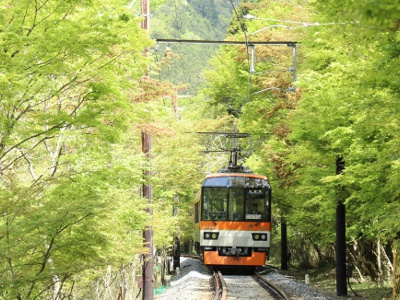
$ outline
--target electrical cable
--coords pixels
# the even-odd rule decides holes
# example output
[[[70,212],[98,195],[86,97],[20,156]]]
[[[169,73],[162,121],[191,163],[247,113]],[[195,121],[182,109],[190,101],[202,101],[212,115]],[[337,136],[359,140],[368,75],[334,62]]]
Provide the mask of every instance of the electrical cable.
[[[245,39],[245,43],[247,56],[249,75],[248,83],[247,96],[247,101],[250,101],[251,93],[252,79],[252,75],[250,71],[251,66],[250,59],[249,46],[248,39],[247,30],[245,22],[241,20],[233,3],[232,0],[230,0],[230,2],[231,4],[237,19],[240,25],[240,27],[243,32]]]
[[[249,14],[246,15],[242,17],[249,20],[262,20],[280,23],[298,24],[301,26],[291,26],[279,24],[272,24],[268,26],[249,34],[249,36],[251,36],[256,34],[264,30],[271,28],[277,27],[281,27],[289,29],[298,29],[319,26],[323,26],[342,25],[355,24],[353,23],[359,24],[359,21],[343,22],[329,22],[325,23],[313,22],[300,21],[284,20],[268,18],[260,18]]]
[[[177,9],[176,0],[174,0],[175,16],[176,25],[178,30],[178,39],[180,39],[180,28],[178,20],[178,14]]]
[[[243,17],[250,20],[263,20],[277,22],[282,23],[301,24],[305,26],[318,26],[337,25],[345,25],[349,23],[344,22],[338,22],[340,23],[334,22],[330,22],[322,23],[316,22],[312,23],[305,21],[300,21],[286,20],[267,18],[261,18],[248,14]],[[354,22],[350,22],[350,23],[354,23]],[[356,23],[360,23],[358,22],[356,22]]]
[[[249,36],[252,36],[260,32],[268,29],[273,28],[279,27],[289,29],[303,29],[314,26],[327,26],[331,24],[324,24],[316,25],[311,23],[309,24],[304,24],[301,26],[291,26],[279,24],[270,25],[261,29],[258,30],[249,34]]]

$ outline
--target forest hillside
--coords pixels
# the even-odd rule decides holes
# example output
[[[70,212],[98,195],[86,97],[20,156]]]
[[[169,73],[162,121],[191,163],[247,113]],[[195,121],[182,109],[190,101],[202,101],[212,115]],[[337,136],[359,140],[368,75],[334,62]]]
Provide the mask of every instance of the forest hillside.
[[[400,211],[398,190],[400,153],[399,149],[399,87],[398,72],[400,59],[399,40],[398,1],[365,2],[331,1],[242,1],[228,30],[227,40],[248,40],[247,47],[224,46],[211,60],[213,68],[205,71],[205,83],[201,91],[215,114],[222,118],[230,106],[236,112],[240,130],[252,134],[257,142],[247,164],[258,173],[267,174],[272,183],[275,226],[274,253],[279,254],[281,226],[287,226],[291,264],[302,268],[335,265],[335,213],[338,204],[344,204],[346,212],[347,263],[353,265],[361,282],[366,277],[380,284],[391,282],[395,250],[398,246],[400,228],[396,217]],[[249,45],[257,41],[288,41],[297,42],[296,46],[256,46],[253,60]]]
[[[231,20],[233,8],[233,3],[238,1],[211,0],[203,1],[195,0],[187,1],[167,0],[164,4],[157,7],[151,19],[151,30],[150,36],[155,39],[199,40],[224,40],[227,28]],[[186,84],[185,92],[189,94],[196,94],[201,86],[203,79],[201,75],[202,71],[207,64],[212,55],[217,51],[219,45],[201,44],[189,44],[168,43],[158,45],[155,50],[155,59],[160,60],[166,55],[170,57],[171,61],[170,65],[163,68],[157,76],[158,79],[171,82],[177,85],[182,84]]]
[[[382,286],[391,282],[399,236],[400,128],[398,103],[400,96],[399,1],[267,0],[231,1],[215,0],[152,0],[150,31],[141,29],[140,1],[20,1],[2,1],[0,8],[0,232],[0,299],[117,299],[122,288],[133,297],[138,294],[144,254],[148,254],[143,241],[143,230],[151,228],[154,234],[155,282],[162,285],[163,262],[179,237],[183,249],[191,251],[194,198],[205,175],[216,171],[228,162],[226,156],[203,153],[210,140],[196,132],[232,131],[236,123],[240,132],[249,132],[253,137],[251,145],[244,145],[242,159],[255,173],[268,175],[273,191],[273,240],[272,263],[279,260],[281,227],[287,227],[291,266],[303,268],[335,265],[335,210],[339,202],[345,206],[347,259],[354,267],[360,281],[368,277]],[[157,38],[243,41],[242,45],[207,46],[201,45],[157,44]],[[143,154],[142,133],[151,134],[152,153]],[[142,196],[145,184],[152,186],[152,201]],[[284,42],[278,45],[258,45],[252,49],[251,42]]]

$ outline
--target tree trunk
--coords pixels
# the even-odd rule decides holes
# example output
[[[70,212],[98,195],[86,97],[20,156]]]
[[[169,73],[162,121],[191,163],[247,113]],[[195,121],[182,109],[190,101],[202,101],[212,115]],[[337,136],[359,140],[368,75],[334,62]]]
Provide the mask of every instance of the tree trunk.
[[[386,271],[387,275],[387,279],[391,278],[391,277],[393,273],[393,266],[390,259],[387,254],[385,249],[381,243],[381,253],[384,258],[384,264]]]
[[[361,269],[361,273],[368,273],[372,281],[377,282],[378,279],[377,270],[375,263],[376,261],[375,256],[371,257],[371,255],[374,251],[373,246],[369,244],[365,244],[362,240],[355,240],[353,246],[348,249],[354,258],[357,264]]]
[[[376,246],[377,254],[378,276],[378,278],[379,286],[382,287],[383,285],[383,274],[382,267],[381,250],[381,241],[379,237],[377,240]]]
[[[349,255],[350,256],[353,263],[353,265],[357,272],[359,276],[360,280],[357,281],[360,283],[365,281],[365,280],[358,266],[358,261],[354,255],[352,250],[351,247],[348,247],[348,251]]]
[[[56,274],[54,275],[52,279],[53,284],[52,287],[52,300],[59,300],[60,298],[60,281]]]

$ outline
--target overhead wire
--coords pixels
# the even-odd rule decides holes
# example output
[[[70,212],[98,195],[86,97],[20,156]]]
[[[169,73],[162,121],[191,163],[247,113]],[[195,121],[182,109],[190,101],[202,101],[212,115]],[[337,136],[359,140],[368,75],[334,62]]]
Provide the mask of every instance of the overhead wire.
[[[180,39],[180,28],[178,20],[178,13],[177,9],[176,0],[174,0],[175,17],[176,24],[178,32],[178,39]]]
[[[239,16],[237,11],[234,5],[232,0],[230,0],[230,2],[234,11],[235,14],[245,38],[245,42],[247,57],[248,66],[249,74],[248,84],[247,93],[247,101],[250,101],[251,93],[252,78],[252,74],[250,70],[251,68],[250,55],[249,50],[249,46],[247,30],[246,25],[243,19],[243,16],[242,18]]]
[[[272,28],[298,29],[313,26],[323,26],[332,25],[336,23],[312,23],[295,21],[287,20],[281,20],[269,18],[259,18],[249,14],[241,16],[243,19],[256,20],[265,20],[274,22],[278,22],[294,24],[301,26],[292,26],[281,24],[272,24],[249,34],[246,31],[245,34],[246,38],[253,36],[262,31]],[[297,80],[295,79],[296,75],[296,47],[296,42],[287,46],[293,47],[294,65],[292,68],[289,68],[289,71],[293,72],[293,82]],[[291,92],[296,90],[294,85],[288,89],[284,89],[275,87],[267,88],[257,92],[250,94],[255,95],[265,91],[272,90],[277,90],[287,92]],[[253,67],[250,72],[250,76],[254,71]],[[338,24],[343,25],[343,22]],[[253,61],[254,64],[254,57],[252,57]]]
[[[178,12],[177,7],[176,0],[173,0],[174,4],[174,7],[175,15],[174,15],[177,32],[178,36],[178,40],[182,39],[181,38],[180,26],[178,16]],[[171,50],[170,47],[170,43],[168,43],[165,49],[165,53],[164,57],[168,55],[167,53]],[[158,61],[158,55],[159,45],[158,42],[155,48],[156,58]],[[161,71],[159,74],[159,78],[161,81]],[[133,0],[133,4],[135,1],[137,0]]]

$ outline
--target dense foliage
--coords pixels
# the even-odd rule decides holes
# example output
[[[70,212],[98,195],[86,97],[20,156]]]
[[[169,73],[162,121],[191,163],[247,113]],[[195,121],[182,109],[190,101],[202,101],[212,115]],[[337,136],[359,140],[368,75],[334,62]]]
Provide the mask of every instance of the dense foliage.
[[[255,172],[268,175],[273,185],[275,231],[286,219],[293,264],[312,266],[334,261],[335,207],[339,200],[345,203],[347,211],[348,260],[354,263],[361,277],[367,274],[376,280],[391,272],[391,250],[400,232],[397,216],[399,212],[399,113],[399,1],[256,1],[184,0],[151,1],[152,14],[151,36],[155,38],[198,39],[220,39],[247,40],[248,46],[155,45],[140,27],[140,3],[136,1],[22,1],[2,1],[0,19],[0,253],[0,299],[54,298],[56,293],[63,297],[115,299],[125,281],[130,294],[137,293],[135,276],[140,273],[140,258],[143,253],[142,230],[153,225],[156,251],[166,254],[179,234],[183,242],[190,242],[192,230],[192,201],[205,173],[217,170],[227,162],[225,157],[199,155],[207,138],[196,135],[195,131],[231,131],[237,122],[240,131],[253,134],[253,148],[242,154]],[[297,71],[293,70],[293,46],[256,46],[253,71],[250,45],[252,41],[297,41]],[[154,202],[150,203],[142,197],[143,170],[151,170]],[[153,148],[151,163],[142,156],[141,130],[152,133]],[[336,176],[335,169],[338,158],[344,162],[344,172]],[[153,207],[153,217],[143,212]],[[275,234],[274,245],[280,244]]]
[[[347,236],[349,243],[349,257],[356,261],[361,273],[367,273],[374,279],[383,275],[376,258],[369,254],[373,251],[379,254],[380,241],[387,245],[386,251],[390,254],[390,246],[398,236],[400,229],[394,217],[399,211],[399,193],[395,186],[399,179],[399,112],[397,102],[399,98],[398,66],[399,62],[399,34],[398,19],[391,16],[392,10],[400,4],[395,1],[376,3],[371,2],[344,4],[339,7],[336,2],[321,3],[317,1],[315,7],[319,14],[315,16],[316,21],[332,24],[323,28],[317,27],[310,31],[305,41],[305,53],[304,68],[298,84],[304,91],[296,113],[291,117],[292,132],[290,137],[293,147],[292,162],[301,162],[302,167],[295,171],[299,184],[294,190],[307,190],[306,194],[298,193],[303,202],[303,207],[315,210],[309,217],[320,223],[331,218],[329,212],[338,201],[344,201],[347,209]],[[339,157],[345,162],[345,172],[339,176],[334,175],[335,160]],[[318,193],[315,189],[315,178],[322,189]],[[323,234],[322,239],[326,244],[330,235]],[[329,221],[321,226],[333,226]]]
[[[174,197],[179,196],[182,203],[190,201],[196,176],[179,177],[180,172],[196,169],[194,160],[196,148],[188,149],[193,143],[190,137],[177,134],[193,127],[178,118],[167,95],[174,95],[174,86],[145,77],[148,68],[155,70],[160,67],[144,55],[144,50],[153,44],[141,28],[136,6],[131,7],[122,1],[90,2],[28,1],[3,1],[1,6],[0,27],[1,54],[0,77],[0,191],[0,299],[23,299],[65,297],[82,297],[94,299],[105,296],[115,299],[118,295],[119,287],[130,275],[140,274],[139,260],[133,258],[142,253],[142,231],[145,225],[155,223],[144,211],[148,205],[141,195],[142,171],[150,167],[143,158],[141,146],[141,130],[145,129],[153,134],[155,152],[164,153],[152,161],[156,216],[161,221],[154,226],[163,234],[156,234],[156,246],[160,249],[171,246],[175,223],[167,219],[171,214]],[[179,157],[176,164],[168,165],[164,159],[172,157]],[[137,286],[134,282],[128,287],[133,294]]]
[[[0,126],[1,210],[0,231],[2,255],[0,265],[2,296],[6,298],[30,299],[39,296],[44,297],[50,290],[52,276],[57,276],[64,282],[72,283],[78,279],[75,275],[129,257],[134,251],[114,251],[119,248],[131,244],[140,246],[140,240],[125,219],[127,213],[135,214],[126,202],[133,183],[138,182],[140,173],[134,170],[134,156],[139,157],[137,153],[127,160],[119,151],[113,151],[112,144],[122,137],[121,130],[128,125],[130,105],[127,86],[132,85],[132,79],[141,75],[146,65],[141,53],[143,45],[150,45],[144,34],[139,31],[136,20],[118,9],[118,3],[110,2],[102,6],[98,2],[84,3],[50,1],[42,2],[22,1],[17,4],[13,2],[3,2],[1,16],[1,112]],[[129,199],[139,207],[143,205],[139,195]],[[127,62],[137,60],[137,64],[127,70]],[[110,184],[117,181],[121,181],[119,185]],[[135,37],[137,43],[129,42]]]
[[[290,248],[293,263],[309,267],[335,260],[335,209],[339,201],[345,203],[347,211],[348,260],[354,264],[361,278],[367,273],[372,279],[382,279],[384,268],[391,273],[391,248],[400,231],[396,216],[399,211],[399,192],[396,186],[399,181],[399,82],[398,78],[399,48],[398,1],[366,2],[333,1],[243,1],[229,30],[231,39],[254,41],[297,41],[297,80],[293,83],[288,68],[293,67],[291,50],[274,47],[256,47],[255,72],[250,72],[250,48],[224,47],[213,62],[214,69],[206,72],[206,82],[203,91],[210,105],[217,108],[218,115],[224,114],[230,105],[241,112],[239,119],[240,129],[258,137],[259,142],[248,162],[255,171],[269,175],[274,188],[275,222],[277,227],[284,218],[288,223]],[[344,163],[344,172],[336,176],[336,161]],[[290,89],[294,84],[296,92]]]

